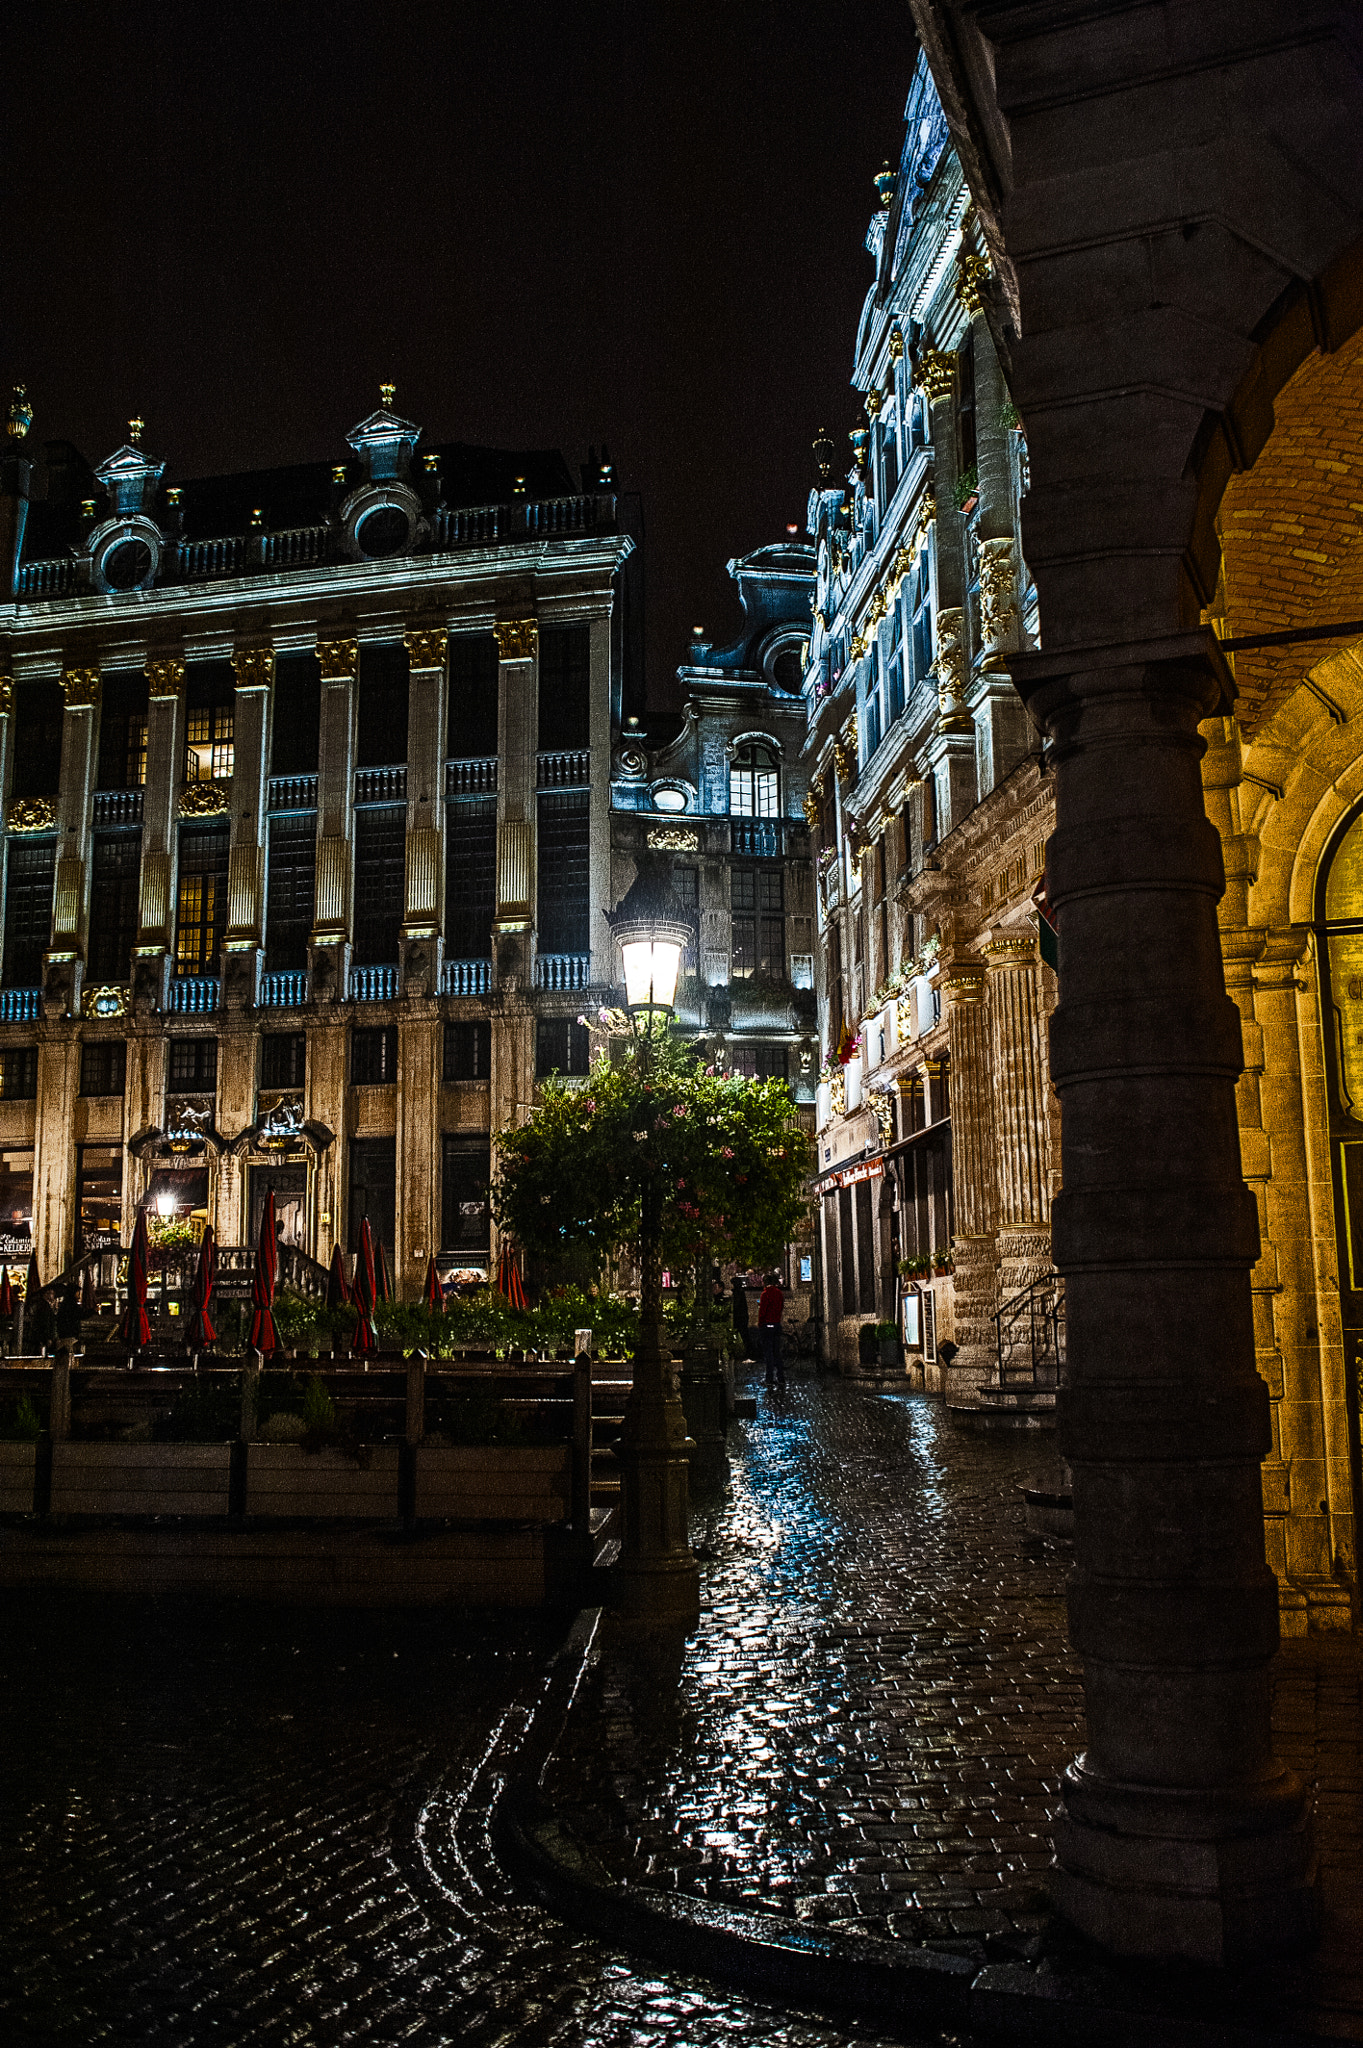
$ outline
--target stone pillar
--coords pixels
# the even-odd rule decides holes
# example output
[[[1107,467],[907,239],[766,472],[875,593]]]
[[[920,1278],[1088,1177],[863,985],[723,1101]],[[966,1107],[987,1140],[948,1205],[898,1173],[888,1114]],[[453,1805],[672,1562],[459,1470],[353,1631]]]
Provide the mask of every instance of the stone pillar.
[[[523,991],[504,988],[494,994],[491,1024],[490,1130],[494,1134],[504,1129],[517,1127],[528,1119],[534,1100],[535,1012]],[[494,1219],[491,1228],[491,1250],[494,1263],[499,1253],[499,1233]]]
[[[335,1134],[335,1143],[318,1154],[313,1181],[315,1232],[313,1254],[320,1263],[328,1264],[335,1244],[345,1245],[347,1224],[349,1124],[347,1118],[349,1029],[345,1021],[335,1022],[325,1009],[307,1029],[305,1097],[307,1119],[324,1125]]]
[[[962,607],[964,600],[963,519],[955,497],[958,455],[955,413],[956,377],[956,352],[926,348],[918,354],[913,364],[915,386],[923,391],[928,403],[931,441],[936,460],[935,477],[937,540],[934,558],[936,611]]]
[[[1062,1105],[1063,1188],[1052,1207],[1055,1260],[1066,1279],[1070,1385],[1061,1392],[1061,1443],[1073,1471],[1076,1565],[1069,1585],[1070,1637],[1083,1663],[1089,1746],[1066,1772],[1051,1891],[1061,1910],[1093,1938],[1118,1951],[1214,1962],[1307,1939],[1315,1922],[1308,1798],[1271,1752],[1268,1669],[1278,1638],[1276,1585],[1265,1563],[1258,1465],[1269,1445],[1267,1388],[1256,1372],[1249,1275],[1259,1251],[1254,1203],[1242,1180],[1235,1097],[1242,1056],[1239,1018],[1225,991],[1215,912],[1224,885],[1220,844],[1203,808],[1198,727],[1218,692],[1200,637],[1187,636],[1123,663],[1120,652],[1033,656],[1025,667],[1032,705],[1055,740],[1057,824],[1048,855],[1048,887],[1065,950],[1060,1002],[1050,1025],[1051,1068]]]
[[[925,749],[926,765],[935,782],[936,838],[939,843],[977,803],[976,742],[974,724],[967,700],[965,617],[962,608],[954,607],[936,613],[937,652],[933,667],[937,679],[939,712],[936,728]]]
[[[127,1046],[123,1139],[125,1158],[121,1229],[122,1242],[129,1245],[138,1207],[143,1200],[150,1171],[150,1160],[135,1160],[128,1148],[129,1143],[152,1126],[162,1126],[164,1116],[167,1039],[159,1017],[138,1010],[133,1023]]]
[[[358,642],[352,638],[317,642],[322,699],[319,729],[318,827],[314,924],[309,946],[311,998],[320,1004],[344,1000],[348,995],[355,740],[357,701]]]
[[[227,929],[225,934],[222,990],[224,1008],[238,1013],[255,1008],[264,944],[264,839],[274,661],[272,647],[242,650],[232,657],[237,681],[234,710],[234,761],[231,791]]]
[[[439,993],[440,973],[439,941],[444,899],[444,788],[447,630],[443,625],[437,629],[409,631],[405,636],[410,668],[407,779],[407,817],[404,916],[401,938],[402,986],[405,994],[434,998]]]
[[[184,691],[185,663],[179,656],[149,660],[145,665],[148,687],[147,754],[144,791],[138,939],[134,957],[132,999],[136,1013],[147,1016],[166,1007],[175,918],[176,860],[175,818],[177,793],[183,778],[185,741]]]
[[[40,1274],[47,1281],[64,1267],[74,1254],[76,1169],[75,1134],[80,1068],[80,1043],[74,1032],[62,1031],[59,1037],[41,1039],[38,1050],[32,1233]]]
[[[97,666],[65,670],[62,681],[65,704],[57,813],[57,833],[52,924],[44,977],[43,1008],[47,1016],[79,1015],[86,929],[90,829],[97,749],[100,672]]]
[[[591,777],[589,823],[589,928],[592,984],[613,985],[617,973],[613,943],[605,914],[611,902],[610,829],[610,775],[612,704],[611,648],[612,636],[610,613],[602,613],[590,619],[590,717]],[[697,973],[703,970],[703,962],[697,957]]]
[[[1049,1085],[1039,980],[1040,970],[1035,935],[1001,935],[982,947],[989,968],[986,997],[994,1114],[1000,1300],[1007,1301],[1051,1271],[1049,1152]]]
[[[501,621],[494,627],[499,649],[499,765],[497,827],[496,912],[494,922],[494,978],[499,985],[526,990],[531,986],[535,888],[535,838],[538,718],[538,625],[535,617]]]
[[[397,1093],[395,1242],[394,1247],[395,1283],[399,1299],[420,1300],[429,1257],[440,1248],[440,1086],[444,1026],[434,999],[415,1004],[404,1004],[399,1026],[399,1075]]]
[[[950,1101],[954,1218],[953,1253],[953,1318],[957,1353],[946,1373],[945,1392],[949,1406],[979,1406],[977,1388],[996,1368],[997,1350],[992,1315],[997,1304],[995,1159],[997,1138],[994,1124],[988,1025],[984,1007],[984,969],[970,961],[957,961],[943,969],[942,992],[948,1015],[950,1046]]]

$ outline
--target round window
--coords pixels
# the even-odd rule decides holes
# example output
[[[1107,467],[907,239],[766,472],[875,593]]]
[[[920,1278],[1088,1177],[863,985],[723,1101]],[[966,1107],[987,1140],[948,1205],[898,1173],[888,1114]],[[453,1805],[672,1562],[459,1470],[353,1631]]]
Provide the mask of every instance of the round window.
[[[772,663],[772,678],[777,688],[790,695],[799,695],[802,685],[802,671],[800,655],[797,649],[791,647],[780,650]]]
[[[682,790],[674,788],[662,788],[654,791],[653,802],[655,810],[666,813],[680,813],[686,809],[686,795]]]
[[[410,531],[410,521],[407,513],[397,506],[382,506],[362,517],[355,531],[356,543],[365,557],[379,559],[395,555],[407,545]]]
[[[146,542],[140,539],[130,538],[115,545],[105,556],[101,565],[104,579],[112,589],[123,591],[133,590],[143,584],[151,574],[153,563],[151,551]]]

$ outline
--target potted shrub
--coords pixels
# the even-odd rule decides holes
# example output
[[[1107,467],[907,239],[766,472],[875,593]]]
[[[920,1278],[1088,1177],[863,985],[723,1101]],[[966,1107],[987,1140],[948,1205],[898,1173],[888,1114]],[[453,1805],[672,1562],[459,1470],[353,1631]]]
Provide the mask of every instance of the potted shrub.
[[[878,1362],[883,1370],[896,1371],[902,1366],[903,1360],[900,1336],[897,1324],[892,1321],[877,1323],[874,1328],[878,1346]]]

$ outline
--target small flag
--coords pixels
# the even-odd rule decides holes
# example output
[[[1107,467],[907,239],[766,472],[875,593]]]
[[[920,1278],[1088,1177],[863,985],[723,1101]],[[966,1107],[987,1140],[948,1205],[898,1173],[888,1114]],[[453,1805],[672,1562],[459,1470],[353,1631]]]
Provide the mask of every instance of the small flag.
[[[1058,925],[1055,920],[1055,914],[1048,902],[1045,874],[1034,893],[1032,899],[1035,910],[1041,955],[1044,962],[1058,974],[1060,958]]]

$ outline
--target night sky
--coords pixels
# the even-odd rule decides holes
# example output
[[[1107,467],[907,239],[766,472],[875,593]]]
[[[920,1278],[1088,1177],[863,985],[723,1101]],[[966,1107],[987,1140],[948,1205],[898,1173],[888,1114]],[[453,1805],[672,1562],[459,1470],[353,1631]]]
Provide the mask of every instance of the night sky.
[[[177,478],[344,455],[343,433],[375,405],[382,378],[430,439],[561,447],[576,471],[590,443],[608,443],[621,486],[644,494],[650,702],[669,705],[692,625],[726,638],[739,616],[725,561],[803,525],[815,430],[826,424],[839,443],[860,417],[847,385],[857,320],[872,270],[861,242],[875,202],[871,175],[898,151],[915,46],[906,0],[816,10],[739,0],[730,5],[312,5],[32,5],[8,11],[0,102],[7,148],[0,377],[28,382],[34,441],[67,437],[96,462],[124,440],[129,414],[146,416],[143,445]]]

